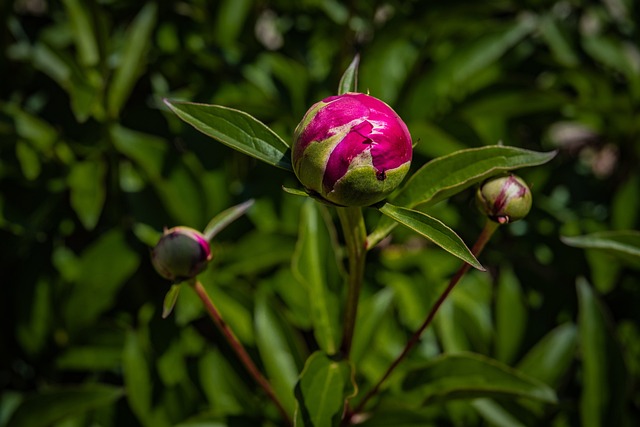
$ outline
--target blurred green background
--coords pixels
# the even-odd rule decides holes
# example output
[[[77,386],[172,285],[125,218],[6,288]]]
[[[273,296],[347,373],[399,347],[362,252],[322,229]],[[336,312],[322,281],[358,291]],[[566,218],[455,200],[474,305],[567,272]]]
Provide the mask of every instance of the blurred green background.
[[[414,357],[420,359],[444,351],[468,350],[486,354],[525,371],[534,357],[550,365],[537,376],[556,389],[561,403],[551,408],[518,408],[486,400],[463,401],[425,412],[416,409],[414,425],[637,425],[640,419],[640,294],[639,255],[567,246],[560,238],[608,230],[638,230],[640,206],[640,6],[632,0],[348,1],[327,0],[138,2],[123,0],[21,0],[0,2],[0,255],[2,272],[0,368],[0,426],[13,416],[12,425],[37,426],[207,426],[272,425],[273,410],[232,358],[191,293],[183,292],[173,317],[161,320],[162,300],[169,286],[150,267],[149,246],[164,226],[184,225],[202,230],[211,217],[234,204],[256,198],[250,213],[219,235],[213,265],[202,278],[231,326],[257,359],[269,348],[261,318],[276,322],[293,349],[288,376],[295,378],[313,345],[303,299],[289,268],[296,242],[301,199],[283,192],[281,186],[297,186],[292,176],[247,158],[201,135],[167,111],[162,98],[219,104],[248,111],[287,139],[310,104],[336,91],[340,75],[358,51],[361,55],[359,88],[391,104],[407,123],[417,144],[413,167],[455,150],[499,143],[540,151],[560,150],[552,163],[519,172],[532,187],[535,205],[527,220],[502,228],[480,259],[491,272],[470,274],[458,287]],[[378,316],[371,338],[353,349],[363,385],[376,380],[426,313],[437,290],[459,265],[452,257],[398,228],[392,241],[370,255],[362,311]],[[482,227],[469,190],[431,209],[471,245]],[[392,417],[373,425],[401,425]]]

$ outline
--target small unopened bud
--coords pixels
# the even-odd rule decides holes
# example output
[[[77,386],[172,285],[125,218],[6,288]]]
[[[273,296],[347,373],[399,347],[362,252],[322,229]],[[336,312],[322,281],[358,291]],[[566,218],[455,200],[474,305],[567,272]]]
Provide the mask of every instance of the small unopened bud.
[[[155,269],[161,276],[174,282],[178,282],[190,279],[194,277],[205,269],[212,256],[209,243],[203,234],[193,229],[181,226],[166,230],[158,243],[152,251],[152,262]]]
[[[520,177],[513,175],[504,176],[491,178],[484,182],[479,188],[476,194],[477,203],[481,211],[494,221],[503,224],[519,220],[526,216],[530,210],[532,205],[532,196],[530,190],[527,185]]]
[[[402,181],[409,169],[412,157],[412,147],[411,136],[404,122],[389,106],[379,99],[360,93],[347,93],[342,95],[329,97],[313,105],[296,128],[292,150],[292,162],[294,171],[299,180],[310,193],[333,204],[344,206],[366,206],[379,202],[392,192]]]

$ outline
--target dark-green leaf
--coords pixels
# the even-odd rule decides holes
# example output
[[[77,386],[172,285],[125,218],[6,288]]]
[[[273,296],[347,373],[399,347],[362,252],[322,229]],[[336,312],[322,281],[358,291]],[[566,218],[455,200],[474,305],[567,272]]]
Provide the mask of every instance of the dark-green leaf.
[[[55,389],[43,391],[23,401],[13,414],[6,427],[47,427],[69,416],[78,415],[98,407],[110,405],[122,396],[123,392],[121,388],[99,384],[89,384],[80,386],[61,389]]]
[[[310,356],[295,388],[295,393],[297,401],[296,416],[296,426],[303,427],[330,427],[339,425],[346,401],[356,393],[356,387],[353,381],[353,368],[347,360],[334,360],[321,352],[316,352]]]
[[[180,102],[165,100],[165,104],[180,118],[201,132],[238,151],[277,167],[287,170],[292,171],[289,148],[286,142],[279,137],[276,133],[264,124],[246,112],[222,106]]]
[[[450,228],[440,221],[422,212],[396,206],[387,203],[378,209],[385,215],[399,223],[415,231],[428,239],[448,252],[481,271],[485,270],[460,237]]]
[[[549,403],[556,403],[557,399],[554,391],[545,384],[493,359],[474,353],[457,353],[455,354],[444,354],[409,372],[403,383],[403,389],[408,392],[417,393],[423,398],[425,404],[463,398],[494,397],[526,398]]]
[[[339,83],[339,87],[338,92],[341,95],[345,93],[352,92],[356,92],[358,84],[358,70],[359,66],[360,58],[359,54],[357,54],[352,61],[348,67],[345,71]]]
[[[454,195],[498,173],[520,168],[540,165],[550,161],[557,153],[551,152],[542,153],[513,147],[501,146],[496,145],[462,150],[430,161],[413,174],[404,186],[392,200],[393,204],[409,208],[424,204],[430,205]],[[391,221],[382,218],[376,228],[369,237],[370,248],[384,238],[392,229],[394,225]]]

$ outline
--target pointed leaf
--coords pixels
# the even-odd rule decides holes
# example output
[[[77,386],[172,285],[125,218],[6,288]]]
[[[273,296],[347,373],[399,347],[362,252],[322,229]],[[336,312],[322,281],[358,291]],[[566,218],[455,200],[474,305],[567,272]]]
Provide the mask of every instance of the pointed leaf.
[[[295,395],[297,399],[296,418],[296,426],[303,427],[337,427],[340,423],[346,400],[355,395],[356,388],[353,378],[353,368],[347,360],[334,360],[321,352],[316,352],[310,356],[295,388]]]
[[[338,311],[339,305],[337,295],[331,292],[328,276],[332,270],[336,270],[334,251],[329,240],[329,230],[319,211],[320,206],[311,199],[307,199],[302,206],[299,237],[292,262],[292,270],[297,280],[307,287],[311,310],[310,314],[314,330],[314,335],[321,349],[330,355],[337,352],[339,340]]]
[[[350,92],[356,92],[358,84],[358,70],[360,58],[359,54],[356,54],[354,58],[348,67],[345,71],[339,83],[339,87],[338,94],[342,95],[342,94]]]
[[[492,397],[525,398],[548,403],[556,403],[557,399],[554,391],[545,384],[493,359],[474,353],[458,353],[454,354],[444,354],[409,372],[403,383],[403,390],[418,394],[424,399],[425,404],[463,398]]]
[[[121,388],[99,384],[87,384],[80,386],[42,391],[32,397],[26,399],[21,403],[8,421],[7,427],[46,427],[52,425],[68,416],[80,415],[89,410],[111,405],[122,396],[123,392]]]
[[[577,338],[577,327],[572,323],[566,323],[555,328],[541,339],[522,359],[517,366],[519,370],[532,377],[542,381],[553,387],[557,386],[566,374],[569,367],[575,357]]]
[[[567,245],[580,248],[602,250],[615,257],[632,265],[640,267],[640,231],[630,230],[623,230],[621,231],[609,231],[599,232],[581,236],[567,237],[562,237],[561,240]]]
[[[147,52],[152,43],[152,34],[155,24],[157,12],[157,4],[149,2],[144,6],[135,18],[128,30],[123,41],[123,48],[120,59],[112,80],[107,91],[107,99],[108,111],[111,117],[117,117],[120,111],[127,100],[137,81],[144,69],[147,59]]]
[[[163,306],[162,318],[164,319],[168,317],[171,313],[177,301],[181,287],[181,284],[175,284],[171,286],[164,299]]]
[[[422,212],[400,207],[385,203],[379,210],[385,215],[403,225],[415,231],[428,239],[448,252],[481,271],[486,271],[480,263],[458,235],[442,222]]]
[[[277,167],[287,170],[292,171],[289,147],[276,133],[264,124],[245,112],[222,106],[180,102],[165,100],[165,104],[179,117],[201,132],[238,151]]]
[[[105,200],[106,196],[104,184],[107,168],[105,162],[101,159],[96,160],[91,160],[75,163],[68,176],[68,184],[70,188],[70,199],[71,205],[85,228],[90,231],[95,227],[99,219]]]
[[[240,217],[254,204],[254,200],[251,199],[247,201],[227,209],[214,217],[207,225],[203,234],[206,236],[207,240],[211,241],[216,235],[231,223]]]
[[[580,413],[583,426],[587,427],[607,425],[622,425],[625,411],[627,383],[627,374],[624,359],[606,311],[602,304],[597,298],[590,286],[584,279],[579,279],[577,284],[578,302],[578,317],[579,337],[582,359],[582,393],[580,403]]]
[[[437,158],[429,162],[419,169],[407,182],[392,201],[394,205],[411,208],[419,205],[426,204],[430,205],[454,195],[492,176],[505,171],[544,164],[549,161],[555,156],[556,152],[541,153],[523,149],[496,145],[484,147],[461,150],[446,156]],[[393,229],[394,223],[383,217],[369,238],[369,248],[373,247]]]
[[[100,58],[100,54],[95,33],[95,25],[92,21],[88,3],[77,0],[64,0],[63,2],[68,15],[75,40],[76,47],[80,61],[83,65],[92,66],[97,64]]]

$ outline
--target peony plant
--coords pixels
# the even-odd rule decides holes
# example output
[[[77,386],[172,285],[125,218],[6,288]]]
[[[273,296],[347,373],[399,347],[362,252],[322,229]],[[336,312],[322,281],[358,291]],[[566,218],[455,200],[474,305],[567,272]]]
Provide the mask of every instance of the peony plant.
[[[348,266],[342,303],[328,303],[333,296],[320,265],[322,228],[318,223],[314,201],[310,199],[303,205],[299,251],[291,266],[295,274],[310,293],[309,315],[317,350],[309,355],[295,383],[282,380],[282,361],[265,365],[271,376],[280,379],[278,388],[274,387],[224,321],[197,276],[211,258],[208,246],[217,231],[250,208],[250,202],[232,208],[215,218],[203,233],[180,227],[166,233],[152,252],[153,263],[162,276],[173,281],[185,280],[190,284],[250,375],[272,401],[279,414],[278,425],[331,426],[357,424],[376,415],[377,402],[385,399],[381,392],[388,379],[415,346],[456,284],[471,267],[485,270],[477,258],[498,227],[524,217],[531,207],[531,193],[524,181],[511,173],[515,169],[539,165],[551,160],[556,153],[542,153],[499,145],[463,150],[430,161],[408,176],[413,156],[413,144],[409,128],[391,107],[374,96],[357,92],[358,56],[344,72],[337,95],[325,98],[312,105],[296,127],[290,142],[247,113],[226,107],[164,100],[170,110],[183,120],[217,141],[271,165],[291,172],[299,183],[299,188],[284,188],[291,195],[310,197],[334,209],[342,230],[345,260]],[[365,380],[351,356],[357,319],[366,317],[369,313],[358,313],[368,252],[390,235],[398,224],[407,227],[463,262],[424,319],[378,381]],[[432,368],[439,372],[472,372],[488,383],[495,383],[502,396],[555,403],[555,394],[549,387],[496,361],[468,355],[458,355],[433,360],[429,368],[417,368],[406,376],[402,389],[426,391],[438,389],[438,380],[424,371]],[[484,228],[471,248],[447,225],[425,212],[425,208],[476,185],[477,201],[485,220]],[[363,209],[378,211],[378,224],[367,230],[363,215]],[[165,315],[169,314],[177,296],[177,283],[165,299]],[[489,391],[465,389],[463,384],[457,393],[477,397],[491,396]],[[453,386],[444,377],[442,386]],[[336,307],[342,307],[334,323]]]

